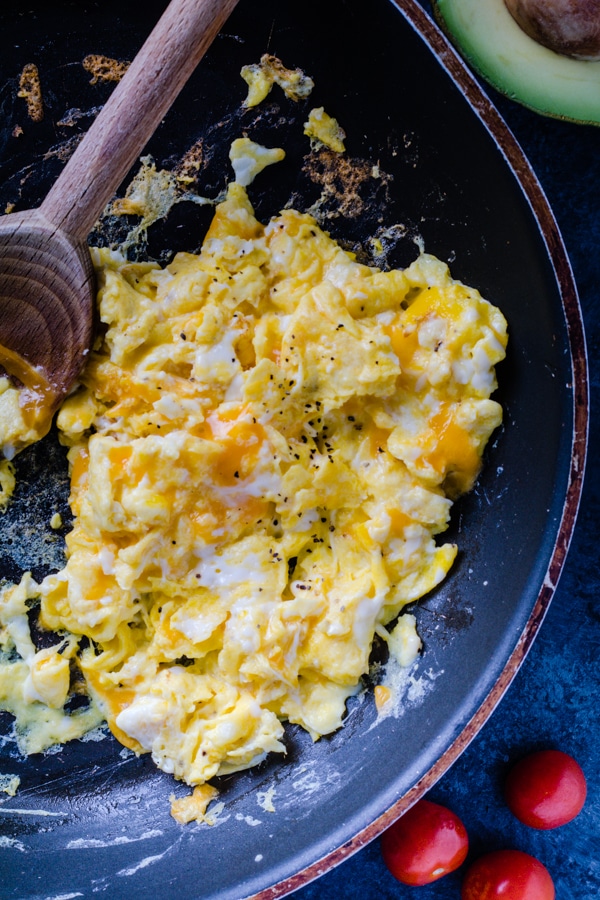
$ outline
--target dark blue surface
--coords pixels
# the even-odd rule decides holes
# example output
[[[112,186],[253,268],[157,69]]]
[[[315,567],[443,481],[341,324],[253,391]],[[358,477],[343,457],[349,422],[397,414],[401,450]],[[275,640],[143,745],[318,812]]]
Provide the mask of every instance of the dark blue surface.
[[[487,850],[511,846],[535,855],[547,866],[555,882],[557,900],[595,900],[600,897],[600,723],[598,660],[600,653],[600,560],[598,549],[600,510],[600,474],[597,467],[600,437],[596,413],[600,382],[600,129],[542,117],[498,95],[491,87],[483,86],[523,148],[550,202],[571,260],[580,297],[588,343],[591,404],[589,455],[581,508],[571,548],[552,604],[530,653],[498,708],[465,752],[427,797],[450,806],[463,820],[470,835],[470,860]],[[570,824],[550,832],[539,832],[520,825],[502,803],[502,780],[510,762],[532,749],[557,748],[573,754],[585,771],[588,782],[588,798],[582,814]],[[294,900],[359,900],[458,900],[463,869],[431,886],[416,888],[403,886],[386,871],[377,840],[316,881],[294,893]],[[423,0],[422,6],[430,13],[430,4]]]

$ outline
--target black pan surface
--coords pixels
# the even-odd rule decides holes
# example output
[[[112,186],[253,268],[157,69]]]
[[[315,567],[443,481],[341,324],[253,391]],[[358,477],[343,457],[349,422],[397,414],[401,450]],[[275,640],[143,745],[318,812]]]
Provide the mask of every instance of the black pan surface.
[[[417,254],[416,237],[431,252],[450,263],[453,276],[473,285],[505,312],[511,330],[508,357],[498,370],[505,422],[492,441],[477,488],[455,506],[451,532],[461,550],[450,579],[414,608],[425,649],[399,715],[377,722],[371,692],[351,703],[344,729],[315,744],[297,728],[287,730],[287,758],[267,761],[256,770],[217,780],[223,805],[213,824],[180,826],[169,816],[169,796],[188,793],[144,757],[136,758],[107,735],[24,760],[15,752],[9,715],[0,713],[0,772],[21,776],[17,796],[0,795],[0,894],[2,898],[107,897],[216,898],[278,897],[307,882],[374,837],[440,777],[491,713],[522,661],[548,606],[566,554],[579,500],[586,448],[587,396],[585,345],[575,286],[553,216],[517,143],[440,34],[413,0],[306,0],[301,4],[242,1],[147,148],[159,167],[173,168],[193,145],[202,149],[194,191],[215,198],[230,177],[227,156],[230,140],[241,135],[287,150],[286,161],[261,176],[250,191],[258,216],[266,219],[287,204],[306,210],[318,200],[320,221],[340,241],[373,263],[369,238],[380,235],[386,247],[385,266],[407,265]],[[76,142],[112,89],[111,83],[92,83],[81,61],[92,53],[130,60],[166,5],[158,0],[125,3],[114,0],[17,0],[0,8],[0,210],[38,206]],[[65,455],[52,434],[18,458],[19,486],[12,505],[0,521],[0,575],[12,580],[28,569],[38,578],[62,564],[62,535],[69,525]],[[247,91],[239,70],[267,52],[311,75],[317,85],[309,100],[295,104],[275,91],[254,111],[240,108]],[[182,202],[152,228],[138,253],[166,262],[171,251],[198,249],[212,209]],[[346,128],[348,166],[334,167],[326,154],[311,153],[301,128],[310,108],[321,105]],[[33,122],[19,93],[19,73],[29,62],[37,64],[43,84],[44,118]],[[102,223],[92,238],[101,243],[117,239],[128,223]],[[52,532],[47,523],[57,509],[64,515],[64,532]]]

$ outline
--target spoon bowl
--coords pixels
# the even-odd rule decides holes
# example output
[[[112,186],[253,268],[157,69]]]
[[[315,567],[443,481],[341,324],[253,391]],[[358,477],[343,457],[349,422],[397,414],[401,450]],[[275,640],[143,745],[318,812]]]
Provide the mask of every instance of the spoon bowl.
[[[95,278],[87,241],[88,234],[236,4],[238,0],[172,0],[166,10],[38,209],[0,216],[0,370],[19,391],[19,404],[27,432],[20,441],[7,443],[0,428],[0,446],[7,457],[48,432],[53,414],[79,377],[92,343],[95,302]]]
[[[48,222],[39,210],[31,210],[21,213],[15,213],[0,219],[0,356],[4,371],[21,386],[20,404],[27,418],[41,437],[48,432],[54,412],[81,372],[92,341],[95,299],[95,280],[90,254],[83,242],[70,240],[68,235]]]

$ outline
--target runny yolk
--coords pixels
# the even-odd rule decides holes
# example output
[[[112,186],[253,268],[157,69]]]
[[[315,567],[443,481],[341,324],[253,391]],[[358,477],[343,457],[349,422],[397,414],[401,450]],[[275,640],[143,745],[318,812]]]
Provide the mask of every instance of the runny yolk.
[[[436,287],[431,287],[422,290],[410,305],[402,313],[397,320],[386,327],[386,332],[390,339],[392,347],[399,360],[401,369],[404,376],[410,372],[415,354],[419,348],[419,325],[431,317],[439,317],[451,323],[459,318],[463,309],[464,301],[469,297],[466,291],[461,285],[455,285],[443,291]]]
[[[256,497],[244,494],[243,480],[251,475],[257,464],[262,446],[268,439],[265,429],[258,423],[242,419],[244,408],[230,411],[229,415],[223,414],[205,421],[202,426],[196,433],[202,438],[218,442],[220,452],[212,464],[212,480],[217,490],[206,492],[204,509],[215,522],[209,528],[221,528],[231,516],[245,528],[262,517],[267,513],[269,503],[262,497]],[[219,493],[218,488],[230,488],[240,486],[240,491],[235,493],[235,498],[231,502]],[[201,517],[197,517],[197,525],[200,531],[204,530]]]
[[[433,313],[451,321],[458,319],[463,308],[465,300],[468,299],[468,292],[463,286],[456,284],[443,289],[433,286],[423,289],[405,311],[404,316],[404,321],[421,321],[426,318],[428,314]]]
[[[386,448],[388,439],[392,430],[377,427],[375,424],[371,424],[368,431],[370,452],[373,457],[379,452]]]
[[[108,688],[101,686],[99,679],[94,672],[86,671],[86,680],[99,700],[105,717],[110,730],[120,743],[138,754],[143,749],[138,741],[124,732],[117,726],[115,721],[119,714],[136,699],[136,691],[132,688],[120,688],[116,687]]]
[[[86,449],[78,448],[78,452],[74,457],[71,470],[71,487],[72,491],[78,490],[80,487],[84,478],[87,474],[89,467],[89,451]]]
[[[401,371],[403,374],[410,370],[413,358],[415,353],[419,347],[418,336],[418,328],[406,332],[402,325],[392,325],[385,328],[391,342],[392,349],[397,356],[400,364]]]
[[[469,477],[473,477],[477,474],[480,464],[480,457],[472,443],[467,432],[453,421],[451,411],[447,404],[443,404],[441,410],[431,419],[431,427],[437,438],[436,447],[423,458],[437,471],[442,474],[451,471],[463,473]]]
[[[221,452],[218,459],[215,463],[215,479],[218,484],[225,486],[232,486],[251,473],[256,466],[261,448],[267,438],[264,428],[259,424],[254,422],[241,420],[234,420],[232,424],[223,420],[223,430],[216,424],[211,434],[202,435],[208,438],[218,439],[221,448]]]
[[[110,448],[109,455],[110,461],[114,470],[113,473],[113,477],[118,476],[119,471],[125,471],[132,456],[132,450],[130,446],[126,445],[117,445]]]
[[[54,411],[57,393],[55,389],[41,372],[35,368],[21,355],[0,344],[0,364],[8,374],[17,379],[24,387],[20,390],[19,403],[27,426],[39,432],[40,437],[44,436],[49,429]]]
[[[401,510],[396,508],[388,508],[387,511],[390,518],[391,525],[390,526],[390,532],[394,535],[402,535],[405,527],[413,523],[413,519]]]

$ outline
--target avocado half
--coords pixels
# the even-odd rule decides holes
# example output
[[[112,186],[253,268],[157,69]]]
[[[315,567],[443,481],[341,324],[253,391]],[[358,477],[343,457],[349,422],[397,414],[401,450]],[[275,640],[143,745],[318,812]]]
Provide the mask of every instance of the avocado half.
[[[544,115],[585,124],[600,125],[600,61],[579,60],[560,55],[539,44],[525,33],[512,17],[503,0],[432,0],[435,17],[443,30],[460,52],[477,72],[503,94],[529,108]]]

